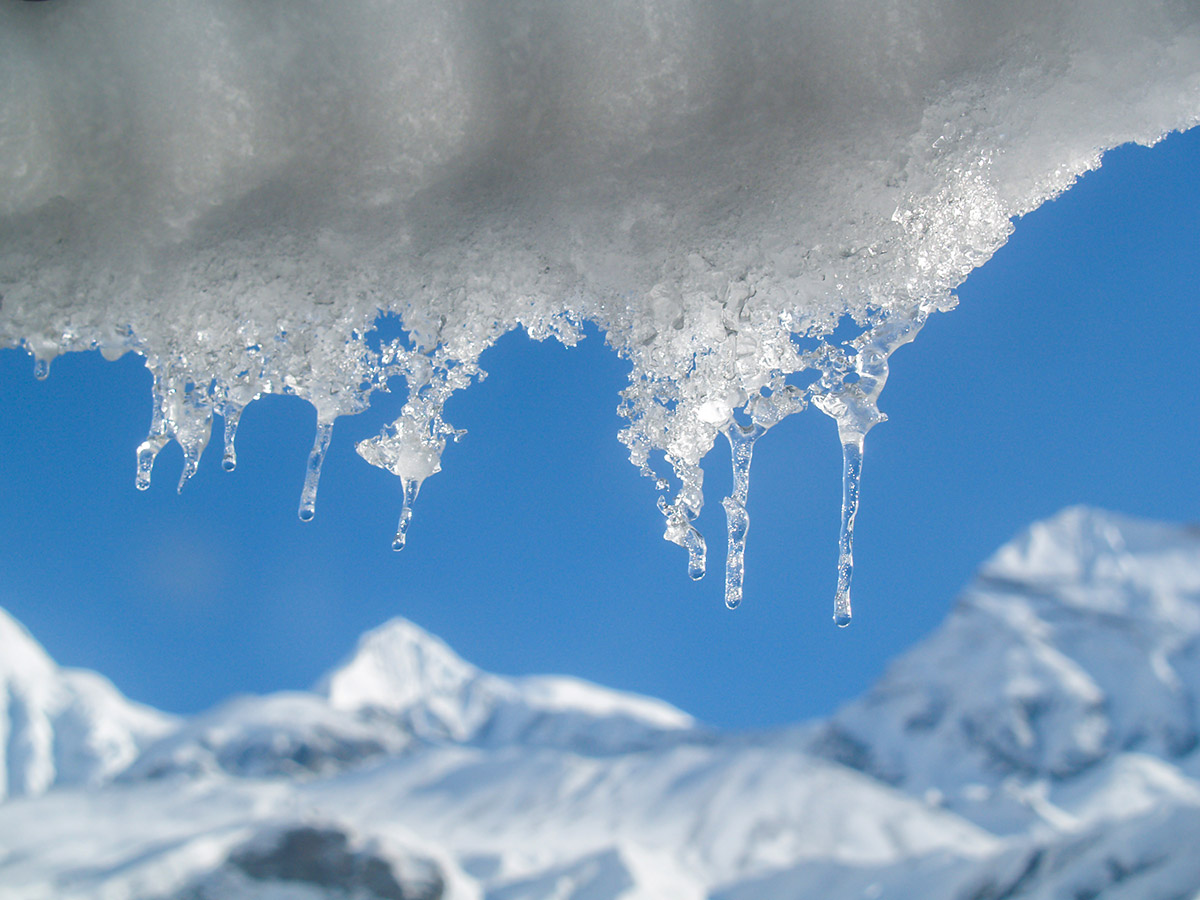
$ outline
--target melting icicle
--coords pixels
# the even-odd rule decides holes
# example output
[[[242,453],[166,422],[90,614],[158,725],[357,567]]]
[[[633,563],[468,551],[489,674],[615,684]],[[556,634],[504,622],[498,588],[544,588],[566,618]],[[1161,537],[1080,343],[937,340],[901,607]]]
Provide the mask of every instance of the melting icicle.
[[[730,444],[733,475],[732,494],[722,502],[727,516],[728,540],[725,586],[725,601],[728,609],[735,609],[741,602],[743,594],[745,544],[749,525],[749,517],[746,508],[750,467],[754,444],[765,429],[756,425],[745,427],[733,422],[724,432]]]
[[[156,457],[168,440],[166,434],[155,434],[153,428],[145,441],[140,444],[137,450],[137,471],[135,484],[137,489],[143,491],[147,490],[151,484],[151,475]]]
[[[404,549],[407,532],[412,515],[412,506],[415,501],[420,489],[420,481],[413,479],[403,479],[403,501],[397,529],[392,545],[393,552]]]
[[[224,445],[222,467],[224,471],[231,472],[235,470],[237,465],[235,443],[236,434],[242,411],[242,407],[229,405],[225,407],[223,412],[224,422]]]
[[[333,422],[325,423],[319,421],[313,447],[308,458],[306,475],[298,512],[299,518],[306,523],[315,517],[315,502],[321,469],[331,438]]]
[[[684,546],[689,555],[688,574],[693,581],[697,581],[703,578],[706,573],[706,545],[703,537],[694,526],[688,523],[686,532],[684,536]]]
[[[694,582],[702,579],[706,573],[706,544],[704,538],[691,522],[685,506],[680,500],[671,505],[661,495],[658,499],[658,507],[667,520],[667,525],[663,538],[682,547],[688,552],[688,575]]]
[[[850,590],[853,573],[853,546],[854,528],[859,502],[859,492],[863,453],[863,435],[856,435],[843,442],[843,495],[839,542],[838,577],[835,599],[834,621],[840,628],[850,625],[852,614]]]
[[[168,441],[165,418],[163,410],[164,398],[159,377],[155,374],[152,389],[153,402],[151,426],[147,438],[137,447],[137,465],[135,485],[138,490],[144,491],[150,488],[151,477],[156,457]]]
[[[177,493],[181,494],[184,486],[189,479],[194,476],[198,468],[199,458],[203,448],[203,445],[198,449],[190,445],[184,445],[184,463],[180,479],[177,486]]]

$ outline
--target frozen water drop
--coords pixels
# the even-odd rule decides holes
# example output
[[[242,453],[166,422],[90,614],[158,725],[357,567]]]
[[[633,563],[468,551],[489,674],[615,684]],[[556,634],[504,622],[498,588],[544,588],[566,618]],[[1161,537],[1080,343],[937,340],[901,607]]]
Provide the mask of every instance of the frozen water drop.
[[[858,509],[861,472],[863,456],[863,435],[851,435],[843,444],[843,494],[841,520],[839,536],[838,578],[836,591],[834,620],[842,628],[850,623],[852,613],[850,591],[853,572],[853,545],[855,521]]]
[[[407,532],[412,516],[412,506],[420,490],[420,481],[413,479],[403,479],[403,500],[397,530],[392,543],[393,552],[403,550],[406,542]]]
[[[38,380],[44,380],[49,376],[50,362],[47,358],[35,357],[34,364],[34,377]]]
[[[307,470],[298,512],[301,521],[308,522],[315,517],[315,503],[322,464],[330,443],[333,424],[319,422],[313,446],[308,459]]]

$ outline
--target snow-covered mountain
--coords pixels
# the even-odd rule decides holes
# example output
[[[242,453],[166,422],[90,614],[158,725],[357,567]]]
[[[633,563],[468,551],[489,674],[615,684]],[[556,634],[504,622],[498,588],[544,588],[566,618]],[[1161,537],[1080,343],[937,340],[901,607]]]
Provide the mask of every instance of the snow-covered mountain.
[[[805,900],[896,898],[931,900],[1200,898],[1200,866],[1190,849],[1200,838],[1200,764],[1195,707],[1200,693],[1200,532],[1076,507],[1033,527],[991,557],[940,630],[897,661],[876,687],[825,722],[756,737],[715,733],[669,705],[565,678],[504,678],[479,671],[412,623],[397,619],[365,635],[349,658],[309,691],[239,699],[178,724],[128,704],[107,685],[109,706],[92,705],[94,730],[108,734],[135,711],[154,727],[88,775],[27,776],[0,806],[0,900],[103,897],[136,900]],[[9,687],[71,683],[17,624],[3,618],[1,669]],[[146,734],[170,730],[144,748]]]
[[[315,690],[334,708],[376,718],[395,718],[416,738],[496,746],[513,743],[572,747],[588,752],[623,752],[668,741],[698,726],[690,716],[660,700],[605,689],[578,679],[556,676],[506,678],[482,672],[459,657],[440,640],[400,617],[362,636],[353,655],[319,681]]]
[[[550,676],[507,678],[485,673],[463,660],[441,640],[399,617],[363,635],[351,656],[319,681],[313,692],[286,692],[263,697],[239,697],[196,717],[148,748],[121,776],[124,781],[220,771],[248,777],[325,775],[431,745],[452,744],[484,746],[558,747],[588,754],[619,754],[684,740],[695,741],[707,738],[690,716],[659,700],[606,689],[574,678]]]
[[[149,743],[173,729],[174,718],[127,700],[105,678],[88,671],[59,668],[20,624],[0,608],[0,798],[39,794],[54,785],[98,785],[127,767]]]
[[[1200,530],[1147,522],[1076,506],[1030,528],[986,562],[945,623],[932,636],[896,661],[873,690],[832,717],[817,746],[827,755],[918,794],[933,792],[949,807],[992,829],[1021,831],[1037,820],[1057,824],[1102,814],[1095,803],[1081,803],[1073,786],[1105,777],[1105,764],[1134,751],[1147,759],[1175,763],[1191,755],[1197,744],[1197,706],[1200,701]],[[1146,774],[1147,792],[1156,778]]]

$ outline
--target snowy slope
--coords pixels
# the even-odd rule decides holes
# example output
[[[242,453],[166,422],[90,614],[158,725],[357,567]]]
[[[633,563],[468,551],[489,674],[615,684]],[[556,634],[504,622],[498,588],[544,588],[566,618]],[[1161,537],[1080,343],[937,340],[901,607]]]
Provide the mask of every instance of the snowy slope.
[[[173,718],[127,700],[105,679],[88,671],[60,669],[23,627],[0,608],[0,798],[38,794],[56,785],[101,783],[129,765],[145,745],[174,727]]]
[[[824,723],[755,737],[713,733],[666,704],[563,678],[505,678],[482,672],[413,624],[397,618],[374,631],[313,691],[240,698],[185,722],[146,749],[120,777],[58,778],[59,790],[0,802],[0,900],[711,900],[1084,900],[1196,900],[1200,895],[1200,763],[1193,712],[1200,687],[1200,533],[1085,509],[1070,509],[1022,534],[988,561],[942,628],[895,663],[877,687]],[[5,618],[4,676],[29,696],[84,677],[63,675],[19,626]],[[93,726],[106,734],[128,719],[129,706],[108,686],[109,707],[93,702]]]

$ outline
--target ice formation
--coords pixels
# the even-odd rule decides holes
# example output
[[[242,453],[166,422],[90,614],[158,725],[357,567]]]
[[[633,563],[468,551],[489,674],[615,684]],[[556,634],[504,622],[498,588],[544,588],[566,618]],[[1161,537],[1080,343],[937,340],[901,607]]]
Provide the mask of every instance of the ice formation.
[[[442,416],[447,397],[481,377],[480,354],[512,328],[573,345],[591,320],[633,368],[621,404],[631,461],[657,483],[668,539],[687,548],[692,577],[703,575],[706,545],[693,524],[703,502],[701,461],[722,432],[730,439],[736,471],[729,516],[728,602],[740,599],[750,448],[762,431],[811,404],[835,419],[846,457],[836,619],[849,621],[853,531],[864,435],[883,417],[877,406],[892,351],[912,339],[929,315],[953,306],[953,289],[1004,242],[1015,218],[1060,192],[1115,144],[1153,141],[1200,118],[1200,9],[1190,0],[1033,0],[1000,4],[965,0],[743,0],[613,0],[374,0],[364,3],[95,0],[0,6],[0,346],[26,347],[41,378],[60,352],[140,353],[154,376],[154,422],[137,455],[137,485],[147,486],[156,454],[172,439],[184,449],[186,481],[209,441],[214,413],[225,420],[225,468],[233,468],[237,416],[257,396],[285,392],[311,401],[319,419],[299,516],[314,515],[318,474],[337,417],[363,411],[374,392],[404,386],[408,399],[400,418],[358,452],[401,478],[404,502],[394,547],[403,546],[413,502],[456,431]],[[397,317],[403,336],[379,342],[380,317]]]

